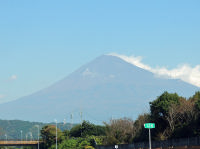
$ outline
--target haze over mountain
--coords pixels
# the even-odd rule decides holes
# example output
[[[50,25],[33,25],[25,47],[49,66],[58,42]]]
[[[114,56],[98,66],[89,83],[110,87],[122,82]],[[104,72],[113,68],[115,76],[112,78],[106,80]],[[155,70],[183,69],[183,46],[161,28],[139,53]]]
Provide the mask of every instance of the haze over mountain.
[[[108,120],[113,116],[114,118],[125,117],[136,118],[139,114],[148,110],[148,103],[165,91],[172,92],[176,92],[180,95],[186,97],[192,96],[199,88],[177,79],[168,79],[159,77],[148,71],[128,63],[117,57],[109,55],[104,55],[97,58],[91,62],[81,67],[63,79],[49,87],[30,95],[11,102],[0,104],[0,115],[1,119],[16,119],[33,121],[48,122],[54,121],[54,118],[61,122],[64,118],[68,122],[72,121],[72,116],[74,122],[81,122],[81,115],[85,119],[95,123],[100,123]],[[79,115],[80,111],[82,114]]]

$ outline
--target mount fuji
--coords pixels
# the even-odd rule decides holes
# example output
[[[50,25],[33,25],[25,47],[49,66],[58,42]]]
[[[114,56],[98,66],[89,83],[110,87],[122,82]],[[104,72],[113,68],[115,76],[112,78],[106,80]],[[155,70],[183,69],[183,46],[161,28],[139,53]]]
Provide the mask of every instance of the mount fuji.
[[[187,97],[191,96],[200,89],[197,87],[177,79],[173,79],[161,78],[150,72],[133,65],[115,56],[107,55],[102,55],[89,63],[84,65],[66,77],[52,85],[28,96],[23,97],[11,102],[0,104],[0,119],[15,119],[45,122],[50,122],[56,119],[61,122],[64,118],[68,122],[79,122],[83,119],[96,123],[102,123],[103,121],[107,121],[111,118],[129,117],[135,119],[141,113],[148,112],[149,102],[155,99],[165,91],[171,92],[175,92],[182,96]]]

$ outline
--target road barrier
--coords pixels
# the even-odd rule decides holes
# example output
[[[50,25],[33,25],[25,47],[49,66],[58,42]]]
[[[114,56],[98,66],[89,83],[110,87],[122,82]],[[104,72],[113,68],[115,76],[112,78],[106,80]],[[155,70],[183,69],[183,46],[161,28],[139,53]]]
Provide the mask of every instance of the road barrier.
[[[196,148],[200,149],[200,137],[193,137],[191,138],[181,138],[168,140],[162,141],[152,141],[151,145],[152,147],[152,149],[173,149],[171,148],[176,149],[198,149]],[[136,142],[138,143],[126,144],[120,144],[118,145],[118,149],[148,149],[149,147],[149,142]],[[115,145],[103,146],[104,145],[98,146],[97,144],[96,149],[115,149]]]

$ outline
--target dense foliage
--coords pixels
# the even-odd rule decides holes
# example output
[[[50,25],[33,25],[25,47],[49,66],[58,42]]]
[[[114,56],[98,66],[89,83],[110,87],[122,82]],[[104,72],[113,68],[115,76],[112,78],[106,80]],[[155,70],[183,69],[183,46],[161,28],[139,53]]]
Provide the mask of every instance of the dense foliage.
[[[56,139],[56,126],[54,125],[47,125],[43,127],[41,131],[41,134],[42,140],[44,144],[43,146],[46,148],[48,148],[52,146],[54,143],[55,145]],[[58,143],[60,143],[62,139],[62,132],[58,127],[57,132],[57,139]]]
[[[104,144],[111,144],[130,143],[133,139],[136,129],[135,129],[133,120],[125,118],[122,119],[112,120],[111,119],[110,124],[106,124],[105,122],[106,128],[106,139],[104,140]]]
[[[165,140],[170,138],[191,137],[199,135],[200,131],[199,121],[200,115],[200,92],[196,92],[193,96],[188,99],[179,96],[175,93],[176,94],[171,94],[167,92],[165,92],[155,100],[152,102],[150,102],[150,117],[149,121],[156,123],[156,128],[153,132],[153,138],[156,140]]]
[[[200,92],[196,92],[193,96],[188,99],[182,97],[175,93],[164,92],[163,94],[157,97],[154,101],[150,102],[150,112],[139,115],[137,119],[134,122],[126,118],[123,119],[113,120],[108,124],[106,124],[106,140],[102,143],[108,144],[125,143],[129,143],[141,141],[148,141],[148,129],[144,129],[144,123],[150,123],[152,122],[156,124],[156,128],[152,130],[152,136],[153,140],[164,140],[174,138],[192,137],[200,135]]]
[[[70,130],[64,130],[62,133],[58,128],[58,134],[57,138],[58,144],[58,149],[86,149],[84,148],[92,149],[97,144],[102,144],[104,136],[105,136],[105,127],[103,126],[96,125],[89,123],[91,122],[83,121],[83,123],[75,126]],[[55,125],[47,125],[42,128],[41,133],[42,139],[44,144],[41,146],[44,148],[55,148],[56,136],[56,131]]]
[[[105,127],[92,124],[90,122],[84,121],[82,122],[84,123],[77,125],[71,129],[69,134],[71,138],[72,137],[80,137],[93,136],[91,135],[96,136],[105,135]]]

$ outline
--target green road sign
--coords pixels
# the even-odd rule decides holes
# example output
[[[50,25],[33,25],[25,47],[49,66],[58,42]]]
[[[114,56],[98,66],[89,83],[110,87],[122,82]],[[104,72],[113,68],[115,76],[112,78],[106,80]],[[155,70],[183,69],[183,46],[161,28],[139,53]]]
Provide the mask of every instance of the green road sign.
[[[144,128],[149,128],[147,129],[154,128],[155,128],[155,123],[145,123],[144,126]]]

